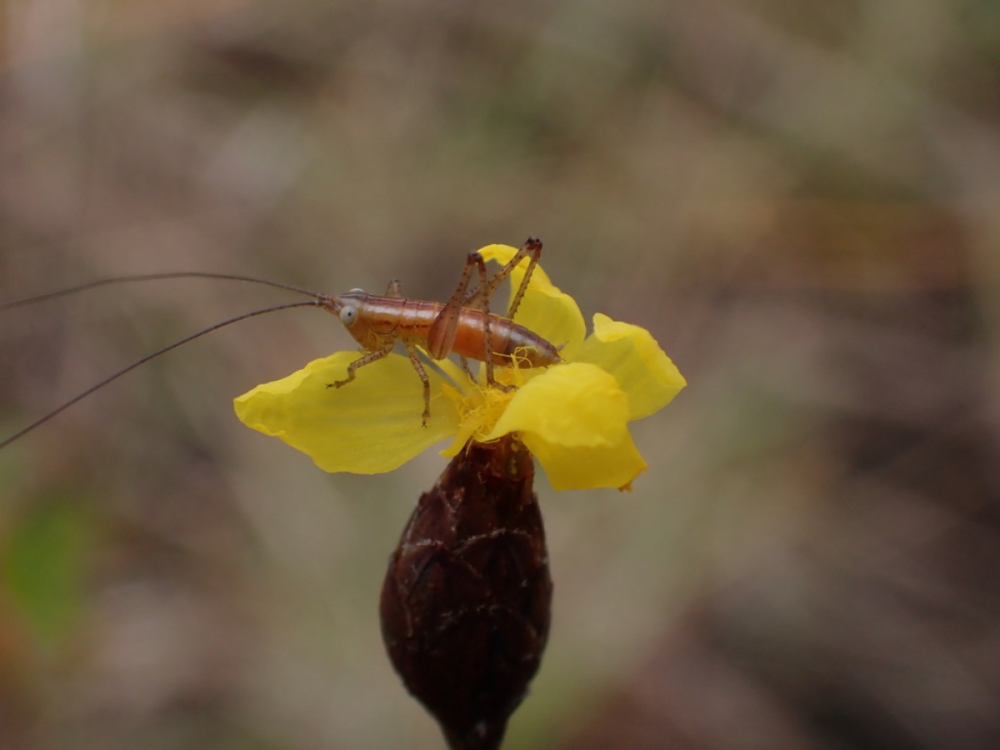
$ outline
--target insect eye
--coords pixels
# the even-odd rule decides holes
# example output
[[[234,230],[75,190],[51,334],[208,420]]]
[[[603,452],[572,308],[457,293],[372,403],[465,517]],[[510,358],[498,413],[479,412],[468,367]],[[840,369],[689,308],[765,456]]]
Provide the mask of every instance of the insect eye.
[[[351,305],[345,305],[341,310],[339,314],[339,318],[342,324],[349,327],[356,321],[358,312],[357,308]]]

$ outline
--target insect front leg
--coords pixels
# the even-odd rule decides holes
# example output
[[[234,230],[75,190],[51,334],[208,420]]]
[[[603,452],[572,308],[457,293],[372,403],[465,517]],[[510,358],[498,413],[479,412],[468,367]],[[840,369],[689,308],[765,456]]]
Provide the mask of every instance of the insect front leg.
[[[391,351],[391,346],[389,347],[371,351],[349,364],[347,372],[347,378],[327,384],[326,388],[339,388],[356,379],[356,371],[360,368],[382,359],[386,357]]]

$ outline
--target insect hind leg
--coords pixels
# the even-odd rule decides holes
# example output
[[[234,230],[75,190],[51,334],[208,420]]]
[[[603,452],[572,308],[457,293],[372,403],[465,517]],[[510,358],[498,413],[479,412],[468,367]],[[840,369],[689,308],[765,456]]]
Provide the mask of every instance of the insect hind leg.
[[[494,354],[490,321],[489,304],[489,295],[484,295],[481,304],[481,308],[483,315],[483,327],[484,331],[486,377],[488,385],[504,391],[510,391],[513,387],[497,382],[494,375]],[[480,281],[480,289],[488,289],[487,273],[484,260],[479,252],[470,253],[469,260],[477,265]]]
[[[493,277],[488,280],[481,281],[480,286],[466,296],[465,304],[476,309],[485,309],[489,299],[493,296],[499,286],[525,258],[529,259],[527,267],[520,285],[512,300],[507,313],[507,318],[513,318],[526,291],[535,267],[539,261],[543,245],[537,237],[529,237],[511,260],[495,273]]]
[[[427,346],[428,352],[433,359],[441,359],[447,356],[451,351],[456,338],[462,309],[467,298],[466,291],[470,282],[477,257],[482,264],[482,258],[478,252],[471,252],[466,260],[458,286],[429,329],[427,337]]]
[[[528,287],[533,272],[539,261],[542,249],[542,241],[535,237],[529,237],[516,256],[508,265],[511,272],[521,260],[517,257],[531,256],[521,283],[509,307],[507,317],[512,320]]]

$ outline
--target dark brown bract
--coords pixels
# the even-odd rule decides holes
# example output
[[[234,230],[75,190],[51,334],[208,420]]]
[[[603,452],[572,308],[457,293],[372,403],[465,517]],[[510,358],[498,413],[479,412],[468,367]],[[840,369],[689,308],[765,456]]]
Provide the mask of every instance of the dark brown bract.
[[[432,490],[423,494],[392,557],[382,591],[381,612],[383,638],[392,661],[410,692],[439,720],[452,750],[486,750],[499,747],[509,717],[521,701],[540,663],[549,630],[552,589],[541,513],[532,487],[534,471],[531,454],[510,435],[491,445],[471,443],[447,468]]]

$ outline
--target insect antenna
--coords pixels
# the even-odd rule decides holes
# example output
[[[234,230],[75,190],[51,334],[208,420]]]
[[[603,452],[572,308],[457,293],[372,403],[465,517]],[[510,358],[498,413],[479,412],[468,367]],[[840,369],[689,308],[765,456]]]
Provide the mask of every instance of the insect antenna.
[[[198,278],[224,280],[252,283],[281,289],[309,296],[315,299],[323,296],[322,294],[296,286],[247,276],[205,272],[168,272],[160,273],[112,277],[98,280],[75,286],[39,295],[0,304],[0,312],[19,307],[42,302],[101,287],[120,283],[152,281],[183,278]]]
[[[277,305],[249,312],[223,321],[190,335],[151,353],[110,375],[0,442],[0,450],[37,428],[75,404],[129,372],[158,357],[189,342],[222,328],[246,319],[286,309],[324,305],[323,295],[315,295],[315,299]],[[256,282],[309,294],[313,293],[293,287],[271,282],[248,278],[224,275],[192,273],[181,274],[159,274],[142,277],[127,277],[123,279],[110,279],[19,301],[0,306],[0,310],[14,306],[26,304],[117,281],[147,280],[188,276],[225,279]]]

